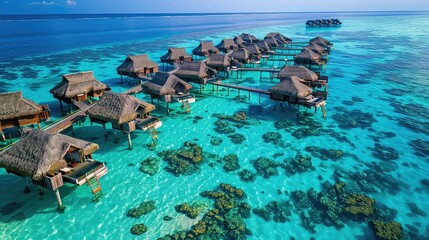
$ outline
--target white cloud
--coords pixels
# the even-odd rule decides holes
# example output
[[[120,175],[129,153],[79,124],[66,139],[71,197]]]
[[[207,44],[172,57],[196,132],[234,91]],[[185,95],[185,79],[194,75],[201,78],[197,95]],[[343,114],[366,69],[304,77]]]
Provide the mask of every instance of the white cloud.
[[[39,5],[48,6],[57,5],[55,2],[51,1],[50,2],[46,1],[43,1],[39,2],[32,2],[28,5]]]
[[[72,0],[66,0],[66,4],[69,6],[74,6],[78,3],[76,1]]]

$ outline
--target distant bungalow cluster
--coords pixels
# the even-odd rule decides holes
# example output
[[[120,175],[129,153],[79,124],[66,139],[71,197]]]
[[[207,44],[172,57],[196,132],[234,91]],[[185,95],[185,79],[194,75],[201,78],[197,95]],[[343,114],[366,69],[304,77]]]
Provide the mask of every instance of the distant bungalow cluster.
[[[314,20],[309,20],[306,22],[306,26],[309,27],[337,27],[342,25],[342,22],[338,19],[316,19]]]
[[[21,140],[13,143],[9,133],[11,144],[0,152],[0,165],[10,173],[31,178],[34,184],[55,191],[59,210],[64,210],[58,189],[66,182],[79,186],[88,184],[96,200],[101,196],[101,185],[98,179],[109,172],[104,163],[94,160],[91,154],[100,148],[97,144],[61,134],[59,133],[68,128],[73,132],[73,125],[83,122],[88,116],[91,123],[102,124],[106,138],[108,134],[106,126],[110,122],[116,142],[120,141],[117,132],[127,133],[129,147],[133,148],[130,133],[136,130],[148,131],[152,139],[152,144],[156,144],[158,136],[156,129],[162,125],[160,119],[150,115],[156,107],[133,96],[135,93],[142,92],[157,100],[166,103],[167,114],[169,112],[168,103],[173,102],[180,102],[188,113],[191,103],[195,101],[195,95],[191,94],[192,83],[200,84],[200,93],[204,86],[210,84],[213,88],[224,87],[228,90],[233,89],[250,93],[265,95],[277,102],[294,104],[316,109],[321,107],[325,117],[324,107],[326,103],[328,77],[314,71],[322,69],[326,66],[329,54],[333,47],[332,43],[320,36],[305,42],[295,42],[280,33],[273,32],[260,39],[251,34],[245,33],[230,39],[223,39],[215,46],[211,41],[203,41],[192,51],[192,55],[187,53],[185,48],[169,48],[166,54],[160,57],[160,61],[164,66],[163,70],[173,67],[171,71],[161,72],[158,64],[150,59],[146,54],[126,57],[122,64],[116,68],[122,82],[124,77],[136,80],[137,85],[122,93],[113,93],[110,87],[96,79],[92,71],[88,71],[63,75],[62,80],[49,91],[58,100],[62,110],[63,103],[67,103],[73,111],[60,120],[41,128],[40,123],[49,119],[50,115],[49,105],[40,105],[23,97],[21,92],[0,93],[0,136],[3,141],[8,141],[4,129],[17,128],[21,135]],[[236,73],[238,78],[244,72],[259,72],[262,79],[263,73],[269,73],[271,79],[275,78],[279,79],[278,83],[266,90],[223,83],[222,81]],[[260,61],[271,62],[282,65],[281,69],[274,67],[259,68]],[[39,130],[21,128],[38,125]]]

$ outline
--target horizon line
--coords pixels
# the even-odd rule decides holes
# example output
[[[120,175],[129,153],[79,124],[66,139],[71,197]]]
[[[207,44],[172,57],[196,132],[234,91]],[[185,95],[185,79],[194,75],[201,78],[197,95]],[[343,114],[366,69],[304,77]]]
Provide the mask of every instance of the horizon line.
[[[273,14],[296,13],[351,13],[374,12],[429,12],[429,8],[428,10],[359,10],[329,11],[301,11],[279,12],[273,12],[269,11],[265,12],[135,12],[113,13],[107,13],[109,12],[101,13],[22,13],[4,14],[0,14],[0,16],[15,15],[85,15],[108,14],[112,15],[127,14],[197,14],[201,15],[208,14],[244,14],[248,13],[257,14]]]

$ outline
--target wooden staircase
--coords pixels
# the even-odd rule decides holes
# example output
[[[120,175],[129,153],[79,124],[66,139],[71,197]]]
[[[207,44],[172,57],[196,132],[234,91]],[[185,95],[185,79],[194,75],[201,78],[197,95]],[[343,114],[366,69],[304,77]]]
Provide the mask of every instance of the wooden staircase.
[[[86,181],[92,192],[94,196],[94,201],[98,201],[102,194],[101,184],[98,177],[96,176],[95,176],[91,178],[87,178]]]
[[[188,113],[192,110],[191,109],[189,101],[185,100],[181,103],[183,103],[183,108],[185,109],[186,113]]]

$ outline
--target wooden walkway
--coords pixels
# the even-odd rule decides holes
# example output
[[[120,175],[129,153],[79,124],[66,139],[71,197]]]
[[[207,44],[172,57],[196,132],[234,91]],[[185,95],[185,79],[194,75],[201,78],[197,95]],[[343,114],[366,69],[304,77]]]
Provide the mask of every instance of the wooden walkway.
[[[126,94],[130,95],[135,94],[140,92],[144,89],[142,89],[142,84],[139,84],[137,85],[133,87],[132,87],[123,93]]]
[[[94,103],[90,105],[86,105],[86,107],[82,108],[68,116],[44,128],[43,130],[52,134],[60,132],[70,127],[76,122],[80,121],[86,117],[86,112],[97,103]]]
[[[280,72],[280,69],[268,68],[239,68],[231,70],[234,71],[242,71],[247,72],[245,71],[252,72],[266,72],[275,73]]]
[[[269,95],[270,95],[270,92],[266,90],[261,89],[253,88],[242,86],[235,85],[222,83],[219,81],[208,81],[207,84],[210,84],[214,86],[218,86],[225,87],[229,89],[229,88],[246,91],[260,94]]]

